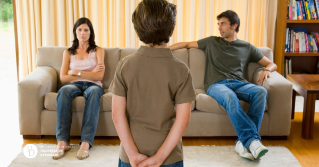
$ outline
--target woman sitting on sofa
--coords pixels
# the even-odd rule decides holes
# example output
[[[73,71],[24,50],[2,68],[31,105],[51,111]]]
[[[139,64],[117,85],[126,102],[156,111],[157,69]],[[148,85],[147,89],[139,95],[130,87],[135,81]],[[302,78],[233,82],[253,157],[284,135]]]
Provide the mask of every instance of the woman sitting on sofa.
[[[53,159],[58,159],[64,156],[64,152],[69,150],[70,133],[72,118],[72,100],[78,96],[84,96],[86,102],[85,103],[81,132],[80,148],[77,153],[77,159],[86,159],[89,155],[89,148],[93,146],[94,142],[94,138],[96,131],[99,117],[100,103],[100,99],[104,92],[101,81],[104,75],[104,50],[96,45],[94,31],[91,23],[89,19],[84,17],[77,20],[73,28],[73,32],[74,36],[73,45],[63,53],[63,60],[60,73],[60,79],[62,83],[66,85],[59,90],[57,98],[57,113],[56,136],[58,144],[57,150],[54,154]]]

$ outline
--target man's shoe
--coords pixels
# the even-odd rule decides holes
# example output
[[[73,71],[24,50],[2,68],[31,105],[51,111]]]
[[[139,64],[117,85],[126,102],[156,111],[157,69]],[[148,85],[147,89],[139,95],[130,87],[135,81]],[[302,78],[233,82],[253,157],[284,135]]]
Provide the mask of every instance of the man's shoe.
[[[255,140],[253,141],[252,141],[249,147],[250,152],[251,152],[255,159],[258,159],[263,156],[268,152],[268,150],[259,140]]]
[[[242,157],[248,160],[253,161],[254,161],[254,157],[253,156],[243,145],[240,141],[238,141],[235,146],[235,151]]]

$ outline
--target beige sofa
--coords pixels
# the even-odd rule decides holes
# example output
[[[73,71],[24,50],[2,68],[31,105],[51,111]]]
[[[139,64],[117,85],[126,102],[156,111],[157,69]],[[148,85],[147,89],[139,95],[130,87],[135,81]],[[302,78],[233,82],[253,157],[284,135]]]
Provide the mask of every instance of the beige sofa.
[[[62,85],[59,78],[60,69],[62,61],[62,54],[66,47],[40,47],[37,52],[37,68],[18,83],[20,133],[26,138],[37,138],[43,135],[55,135],[56,119],[56,99],[58,90]],[[196,101],[192,102],[192,111],[190,123],[188,128],[183,136],[236,136],[236,134],[225,109],[218,104],[214,99],[206,94],[204,90],[205,60],[204,52],[198,49],[181,49],[173,52],[175,56],[184,62],[189,66],[193,79],[193,83],[197,93]],[[291,83],[282,76],[276,72],[272,72],[271,78],[264,82],[263,86],[268,90],[268,102],[263,119],[260,131],[260,136],[268,136],[284,138],[289,135],[291,123],[291,105],[292,87]],[[96,136],[117,136],[111,114],[111,105],[112,93],[107,91],[109,84],[113,78],[116,66],[120,59],[135,52],[138,48],[105,48],[105,74],[102,81],[105,92],[101,99],[101,105],[98,126]],[[73,101],[73,114],[71,130],[71,136],[80,136],[81,125],[85,101],[83,97],[76,97]],[[262,70],[260,65],[251,62],[248,67],[248,80],[256,84],[258,77]],[[273,52],[270,48],[261,47],[260,49],[264,55],[273,61]],[[245,111],[247,111],[249,104],[242,102],[241,103]]]

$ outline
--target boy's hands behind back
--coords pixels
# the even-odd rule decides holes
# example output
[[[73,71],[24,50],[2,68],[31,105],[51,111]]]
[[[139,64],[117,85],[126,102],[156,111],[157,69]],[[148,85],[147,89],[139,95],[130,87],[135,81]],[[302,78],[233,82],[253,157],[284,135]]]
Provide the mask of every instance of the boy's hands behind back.
[[[141,163],[137,166],[140,167],[160,167],[162,165],[163,161],[164,160],[160,160],[162,159],[157,156],[155,155],[146,159]]]
[[[148,158],[149,157],[143,154],[137,153],[139,154],[137,154],[133,157],[129,158],[131,166],[134,167],[138,167],[140,163],[144,161],[144,160]]]

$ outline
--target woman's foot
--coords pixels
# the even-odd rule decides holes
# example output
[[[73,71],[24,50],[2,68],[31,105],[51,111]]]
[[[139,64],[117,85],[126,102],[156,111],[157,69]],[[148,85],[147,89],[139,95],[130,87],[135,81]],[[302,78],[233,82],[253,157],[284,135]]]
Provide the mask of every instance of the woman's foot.
[[[52,158],[55,160],[59,159],[63,157],[65,152],[66,151],[70,150],[70,148],[69,144],[64,141],[59,141],[57,147],[57,149]]]
[[[80,146],[80,149],[86,151],[88,151],[90,147],[90,144],[87,142],[82,142]]]
[[[86,158],[89,157],[89,150],[90,146],[89,143],[85,142],[82,142],[80,148],[77,153],[77,158],[81,160]]]

